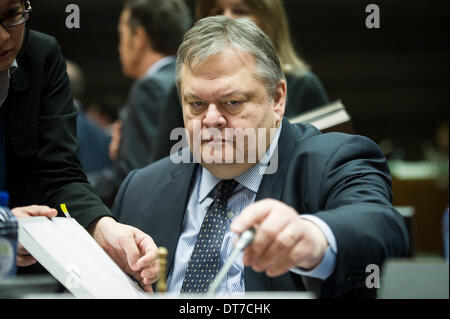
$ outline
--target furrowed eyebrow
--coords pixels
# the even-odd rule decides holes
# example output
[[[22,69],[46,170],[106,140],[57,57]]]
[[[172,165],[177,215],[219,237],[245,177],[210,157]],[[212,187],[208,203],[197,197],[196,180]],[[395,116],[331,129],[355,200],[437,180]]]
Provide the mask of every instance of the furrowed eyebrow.
[[[1,14],[0,13],[0,18],[4,19],[5,18],[9,17],[18,13],[19,11],[20,13],[20,8],[11,8],[9,9],[8,9],[4,12]]]
[[[199,99],[199,97],[198,97],[194,94],[186,94],[182,96],[186,99]]]
[[[18,0],[11,0],[7,1],[6,5],[7,7],[11,7],[15,5],[20,9],[21,7],[21,2]]]
[[[231,92],[223,95],[218,98],[219,100],[221,99],[225,99],[234,96],[238,96],[247,97],[252,95],[248,92],[240,90],[236,90],[236,91]],[[194,99],[199,100],[203,100],[203,99],[191,93],[188,93],[183,96],[185,100],[190,100]]]
[[[234,96],[241,96],[245,97],[250,95],[249,93],[244,91],[238,90],[231,92],[222,96],[221,99],[228,98]]]
[[[12,0],[8,1],[5,7],[6,7],[4,14],[8,15],[9,14],[14,13],[20,10],[22,7],[19,1],[15,0]]]
[[[22,8],[18,7],[12,7],[14,8],[9,8],[6,13],[8,14],[13,13],[19,12],[18,11]]]

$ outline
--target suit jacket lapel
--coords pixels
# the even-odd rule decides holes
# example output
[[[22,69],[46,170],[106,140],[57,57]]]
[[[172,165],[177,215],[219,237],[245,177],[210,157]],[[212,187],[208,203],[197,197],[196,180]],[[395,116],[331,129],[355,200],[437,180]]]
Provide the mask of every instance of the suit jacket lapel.
[[[167,226],[160,233],[158,246],[162,246],[167,248],[169,252],[167,262],[168,268],[168,274],[173,264],[174,257],[178,240],[181,234],[181,230],[187,205],[192,188],[193,177],[198,164],[194,164],[178,164],[170,173],[171,180],[163,187],[162,194],[170,194],[173,200],[167,203],[167,208],[164,215],[162,218],[162,224]]]
[[[21,69],[21,63],[19,59],[18,63],[18,67],[15,72],[11,75],[11,77],[14,83],[14,86],[17,91],[21,91],[28,90],[30,86],[29,85],[29,81],[25,73],[24,74],[25,71],[23,67]]]
[[[283,118],[283,122],[277,147],[272,157],[271,161],[277,161],[278,168],[274,174],[265,174],[261,182],[255,201],[257,201],[266,198],[281,199],[283,187],[282,187],[285,177],[287,167],[289,163],[290,153],[299,136],[293,125],[287,120]]]
[[[20,61],[18,61],[18,68],[12,75],[11,73],[10,85],[7,98],[4,103],[5,109],[5,118],[6,120],[10,118],[18,119],[23,118],[23,114],[27,112],[26,107],[30,106],[30,94],[28,94],[29,88],[30,88],[28,79],[23,68],[20,67]],[[21,128],[16,124],[24,122],[27,123],[26,121],[9,121],[7,127],[9,136],[15,136]]]
[[[261,200],[266,198],[270,198],[278,200],[282,199],[283,186],[287,167],[289,163],[289,155],[297,139],[298,134],[292,124],[291,124],[284,118],[277,147],[271,160],[278,160],[278,168],[274,174],[265,174],[262,180],[255,201]],[[260,273],[255,272],[251,267],[245,267],[244,273],[245,275],[245,283],[246,291],[263,291],[272,290],[272,279],[266,276],[264,272]]]

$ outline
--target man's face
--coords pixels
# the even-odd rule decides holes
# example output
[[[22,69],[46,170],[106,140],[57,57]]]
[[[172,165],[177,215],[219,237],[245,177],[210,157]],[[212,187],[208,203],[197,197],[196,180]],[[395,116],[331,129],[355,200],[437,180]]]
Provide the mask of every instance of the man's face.
[[[6,29],[0,25],[0,71],[5,71],[11,66],[13,62],[20,50],[23,42],[23,39],[25,24],[23,24],[14,27],[10,27]],[[15,14],[24,10],[22,3],[18,0],[12,0],[6,1],[2,0],[0,3],[0,19],[3,19]]]
[[[181,76],[181,89],[184,123],[190,137],[190,149],[198,161],[214,175],[220,178],[225,179],[236,177],[252,167],[269,147],[271,138],[268,129],[278,127],[284,113],[286,90],[286,85],[284,81],[280,81],[277,97],[273,99],[269,96],[263,82],[255,77],[255,62],[251,54],[230,47],[219,53],[209,57],[201,63],[194,63],[191,70],[188,66],[183,66]],[[248,128],[252,131],[257,139],[245,138],[239,142],[237,137]],[[243,163],[236,161],[238,157],[237,152],[244,151],[245,159]],[[251,159],[251,152],[256,152],[256,161],[249,161],[249,154]],[[195,143],[195,137],[200,137],[200,143]],[[237,135],[230,137],[227,131]],[[234,159],[233,163],[227,162],[229,158]],[[261,138],[265,142],[258,144]]]
[[[122,11],[118,27],[119,43],[118,48],[122,70],[123,74],[128,77],[135,78],[136,67],[138,59],[135,47],[135,34],[132,30],[129,24],[130,11],[126,9]]]

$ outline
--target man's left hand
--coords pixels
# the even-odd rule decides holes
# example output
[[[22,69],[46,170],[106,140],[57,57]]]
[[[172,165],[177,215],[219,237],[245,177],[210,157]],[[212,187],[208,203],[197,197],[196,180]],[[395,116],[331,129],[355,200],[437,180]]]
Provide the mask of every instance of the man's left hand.
[[[273,277],[278,276],[288,271],[293,267],[298,267],[308,270],[315,268],[321,261],[325,254],[328,244],[327,240],[320,228],[310,221],[305,219],[300,218],[298,213],[291,207],[279,201],[271,199],[266,199],[254,203],[246,207],[235,219],[231,225],[231,230],[239,234],[252,227],[256,228],[256,233],[251,245],[247,247],[244,253],[243,260],[245,266],[250,266],[257,272],[265,271],[268,276]]]
[[[117,264],[122,270],[131,275],[138,280],[146,292],[153,292],[151,284],[157,281],[159,272],[159,263],[157,249],[156,245],[151,237],[138,229],[134,227],[116,222],[112,217],[102,217],[91,225],[88,229],[92,236]]]

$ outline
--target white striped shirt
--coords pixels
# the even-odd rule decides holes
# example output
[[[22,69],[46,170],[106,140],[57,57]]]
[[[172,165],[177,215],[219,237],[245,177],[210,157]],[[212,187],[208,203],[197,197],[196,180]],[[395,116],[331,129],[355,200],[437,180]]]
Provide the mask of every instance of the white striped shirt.
[[[168,277],[167,284],[169,293],[179,293],[181,289],[187,267],[200,229],[208,208],[213,201],[213,197],[208,197],[215,186],[219,183],[220,179],[214,176],[207,170],[200,166],[195,175],[194,187],[189,200],[183,222],[182,230],[175,253],[174,266]],[[229,227],[234,217],[238,215],[245,207],[254,202],[264,174],[260,174],[268,164],[267,158],[271,158],[277,146],[281,128],[281,124],[264,158],[249,170],[233,179],[239,183],[228,201],[227,212],[233,212],[232,218],[228,219],[227,231],[224,236],[220,252],[222,265],[226,262],[233,249],[233,242],[237,235],[231,231]],[[245,293],[244,272],[242,254],[234,261],[233,265],[217,290],[218,294],[241,294]],[[290,269],[296,273],[303,275],[307,275],[324,279],[329,276],[334,268],[336,254],[337,250],[334,236],[328,226],[320,219],[318,226],[324,231],[329,242],[334,240],[334,245],[330,244],[334,249],[328,249],[325,257],[322,263],[312,271],[302,271],[298,269]],[[316,222],[319,218],[312,216],[311,221]],[[309,219],[311,215],[301,215]]]

